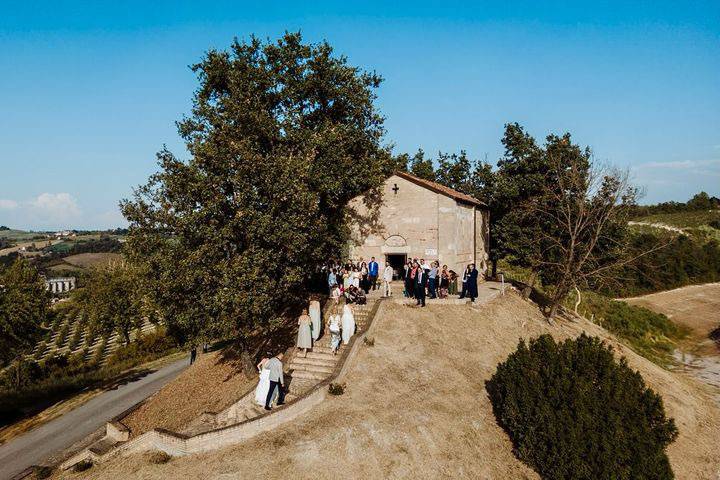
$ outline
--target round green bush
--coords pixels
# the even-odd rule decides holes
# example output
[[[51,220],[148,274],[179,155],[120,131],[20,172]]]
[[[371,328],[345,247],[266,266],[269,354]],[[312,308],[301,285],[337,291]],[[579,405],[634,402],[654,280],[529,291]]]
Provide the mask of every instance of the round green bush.
[[[521,340],[517,350],[498,366],[497,371],[486,385],[496,419],[512,440],[516,456],[533,468],[545,479],[673,479],[673,474],[664,448],[677,438],[677,429],[673,420],[666,417],[661,397],[646,386],[640,374],[630,369],[625,359],[616,362],[610,349],[600,339],[584,335],[557,344],[550,335],[543,335],[527,344]]]

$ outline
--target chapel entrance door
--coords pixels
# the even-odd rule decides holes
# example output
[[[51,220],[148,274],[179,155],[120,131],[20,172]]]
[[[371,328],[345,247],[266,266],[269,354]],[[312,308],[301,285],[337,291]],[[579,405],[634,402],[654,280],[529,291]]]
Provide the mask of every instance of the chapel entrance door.
[[[404,266],[407,261],[407,254],[386,254],[386,263],[393,267],[394,273],[394,278],[397,279],[402,278],[404,271]]]

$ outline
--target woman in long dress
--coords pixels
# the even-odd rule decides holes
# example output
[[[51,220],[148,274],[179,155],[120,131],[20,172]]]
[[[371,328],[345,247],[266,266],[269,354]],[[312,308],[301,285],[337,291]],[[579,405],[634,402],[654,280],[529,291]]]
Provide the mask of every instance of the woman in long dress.
[[[341,318],[338,312],[337,307],[335,307],[332,312],[329,318],[328,323],[328,327],[330,334],[330,346],[334,356],[336,354],[342,339],[341,334]]]
[[[304,309],[302,315],[299,317],[298,321],[297,348],[303,349],[305,358],[307,355],[307,350],[312,348],[312,335],[311,328],[312,322],[307,310],[308,309]]]
[[[309,314],[311,318],[312,324],[312,340],[315,341],[319,338],[320,334],[321,324],[321,316],[320,303],[316,300],[311,300],[309,308]]]
[[[346,303],[343,308],[343,313],[341,321],[342,325],[342,339],[344,344],[348,344],[351,338],[354,334],[356,325],[355,324],[354,315],[351,306]]]
[[[351,271],[349,270],[345,270],[345,273],[343,277],[343,292],[348,291],[349,287],[353,282],[353,276]]]
[[[263,358],[257,366],[259,373],[259,381],[255,391],[255,402],[259,405],[264,406],[266,401],[267,396],[270,386],[270,370],[265,368],[264,367],[267,362],[270,358]]]

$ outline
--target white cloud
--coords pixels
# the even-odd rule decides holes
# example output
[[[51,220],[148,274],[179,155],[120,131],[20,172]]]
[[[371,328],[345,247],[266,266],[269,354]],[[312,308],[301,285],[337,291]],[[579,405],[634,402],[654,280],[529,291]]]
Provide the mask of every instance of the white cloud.
[[[38,213],[54,217],[75,217],[79,216],[80,210],[75,199],[68,193],[42,193],[35,199],[30,202],[30,206],[38,211]]]
[[[76,225],[82,220],[82,212],[75,198],[67,192],[55,193],[45,192],[30,200],[0,200],[0,224],[6,224],[15,228],[28,229],[49,230],[71,228]]]
[[[13,200],[5,199],[0,199],[0,209],[3,210],[13,210],[17,208],[19,203]]]
[[[720,165],[720,159],[708,159],[706,160],[688,160],[678,161],[656,162],[650,162],[639,164],[633,167],[635,169],[659,168],[666,169],[681,169],[694,168],[708,166]]]

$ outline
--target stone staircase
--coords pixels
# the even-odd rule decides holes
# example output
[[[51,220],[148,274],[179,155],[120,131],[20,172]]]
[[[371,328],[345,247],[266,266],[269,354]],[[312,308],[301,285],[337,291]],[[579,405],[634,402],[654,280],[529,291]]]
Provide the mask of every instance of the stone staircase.
[[[324,332],[304,358],[302,352],[296,349],[291,356],[290,361],[285,368],[285,379],[288,390],[285,399],[286,404],[291,402],[333,374],[347,347],[342,344],[334,356],[330,347],[330,335],[324,327]],[[247,421],[268,413],[262,405],[255,403],[254,388],[246,394],[237,402],[227,409],[217,414],[206,412],[192,422],[179,432],[188,436],[196,435],[227,426]],[[356,335],[363,332],[367,327],[369,315],[375,303],[380,297],[380,290],[368,293],[368,301],[366,305],[352,305],[356,323]],[[326,308],[323,313],[322,324],[326,324],[330,309]]]
[[[327,383],[332,378],[342,374],[342,367],[358,347],[357,342],[370,326],[370,316],[376,309],[378,301],[381,297],[381,290],[368,294],[368,305],[353,305],[356,327],[355,337],[349,346],[341,345],[337,355],[333,355],[329,347],[329,333],[321,336],[306,356],[299,357],[297,349],[290,354],[285,369],[285,380],[289,390],[285,398],[287,405],[269,412],[255,402],[255,384],[232,405],[219,413],[205,412],[181,430],[176,432],[158,429],[143,433],[130,439],[130,431],[122,422],[123,414],[106,423],[105,437],[67,459],[61,465],[61,469],[68,469],[82,461],[100,462],[115,455],[123,455],[151,450],[161,450],[173,456],[178,456],[215,449],[225,445],[236,444],[257,434],[277,427],[307,412],[326,398],[327,388],[312,388],[323,382]],[[323,314],[323,326],[326,321],[330,309],[326,308]]]
[[[346,347],[342,342],[336,354],[333,354],[330,344],[330,335],[326,327],[326,323],[329,316],[330,309],[326,308],[322,317],[323,329],[322,336],[313,344],[313,348],[309,350],[306,357],[297,349],[288,365],[289,379],[288,386],[291,393],[301,395],[331,375],[334,371]],[[369,292],[366,305],[351,305],[354,314],[356,325],[356,334],[362,333],[367,327],[368,317],[375,303],[381,296],[381,289]]]

